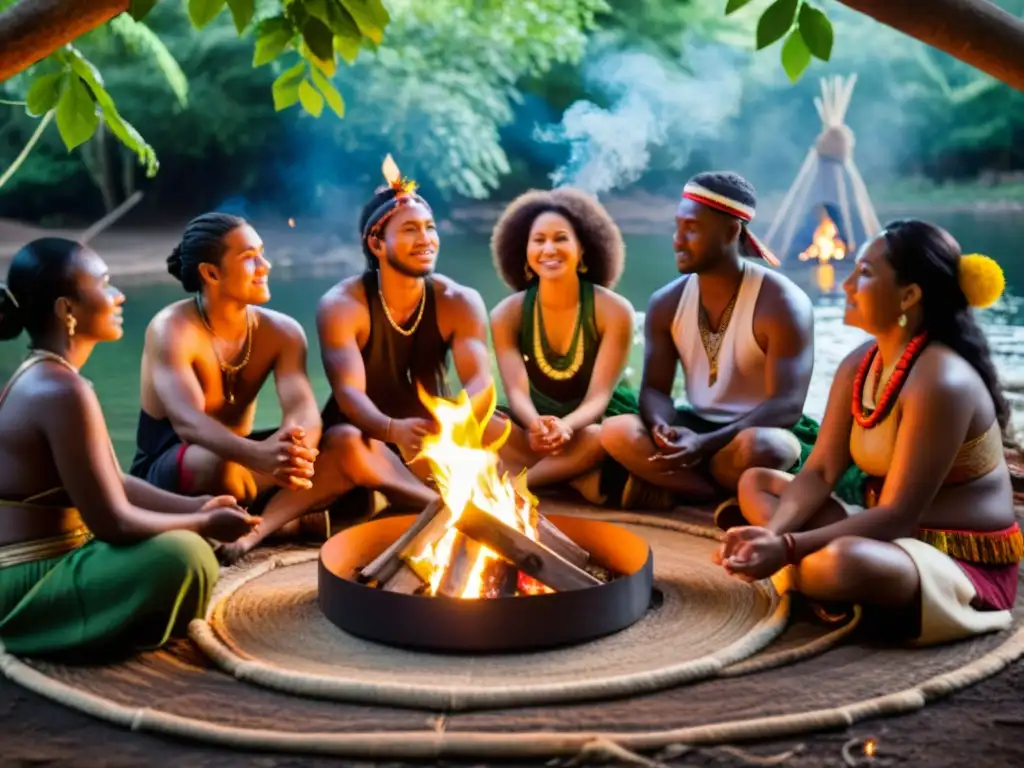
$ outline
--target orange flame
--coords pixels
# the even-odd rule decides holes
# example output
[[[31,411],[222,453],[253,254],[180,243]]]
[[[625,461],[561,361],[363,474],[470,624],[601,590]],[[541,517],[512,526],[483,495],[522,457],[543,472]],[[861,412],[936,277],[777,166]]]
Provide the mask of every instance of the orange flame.
[[[799,260],[804,261],[816,259],[822,264],[835,260],[840,260],[845,257],[847,250],[846,245],[839,236],[838,229],[828,214],[823,209],[821,219],[813,234],[811,246],[799,254]]]
[[[409,565],[428,582],[428,594],[435,595],[450,564],[457,535],[455,523],[470,505],[493,516],[537,542],[537,500],[527,489],[524,472],[514,480],[499,471],[498,451],[510,434],[512,422],[507,422],[503,433],[492,443],[484,444],[484,433],[496,407],[496,394],[493,384],[480,396],[487,399],[486,413],[482,419],[477,419],[475,405],[464,389],[454,401],[432,396],[417,383],[419,397],[439,425],[438,433],[425,437],[419,455],[429,463],[441,496],[451,515],[445,534],[411,555]],[[486,574],[491,564],[502,559],[497,553],[483,545],[472,564],[462,598],[479,598],[487,596]],[[527,586],[530,591],[551,591],[542,585],[534,583]]]

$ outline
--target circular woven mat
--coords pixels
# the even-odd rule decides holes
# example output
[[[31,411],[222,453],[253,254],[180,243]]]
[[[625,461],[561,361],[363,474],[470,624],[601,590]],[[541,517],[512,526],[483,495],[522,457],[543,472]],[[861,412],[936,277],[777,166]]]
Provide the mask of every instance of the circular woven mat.
[[[729,577],[710,560],[717,541],[678,523],[629,517],[626,526],[648,541],[654,554],[656,588],[663,602],[630,628],[598,640],[549,651],[508,654],[437,654],[399,649],[355,637],[334,626],[322,613],[317,602],[317,552],[303,552],[256,562],[220,581],[211,604],[208,623],[193,622],[191,637],[222,668],[241,679],[291,693],[345,700],[454,710],[574,701],[641,693],[717,675],[722,669],[759,651],[783,632],[788,614],[788,597],[780,596],[770,581],[749,585]]]
[[[414,707],[290,694],[228,676],[189,640],[178,641],[157,652],[140,654],[115,665],[81,666],[21,659],[0,652],[0,670],[13,682],[52,700],[123,727],[240,750],[324,754],[382,760],[460,758],[480,760],[590,755],[628,763],[624,750],[653,753],[680,744],[711,744],[780,737],[842,727],[866,719],[910,712],[993,675],[1024,654],[1024,628],[1019,620],[1024,596],[1021,589],[1011,630],[937,647],[913,649],[872,645],[848,626],[835,629],[806,621],[798,611],[782,635],[762,650],[703,679],[612,698],[579,700],[553,706],[535,704],[460,711],[449,707]],[[314,557],[316,552],[259,552],[267,578],[266,562]],[[224,588],[241,597],[242,571],[225,574]],[[755,593],[754,604],[783,605],[769,590]],[[303,566],[280,568],[274,579],[299,573]],[[396,666],[391,681],[402,684],[409,670]],[[775,614],[770,608],[755,608],[764,619]],[[711,542],[690,542],[686,545],[703,550]],[[675,524],[651,519],[642,532],[651,526]],[[258,589],[259,574],[250,588]]]

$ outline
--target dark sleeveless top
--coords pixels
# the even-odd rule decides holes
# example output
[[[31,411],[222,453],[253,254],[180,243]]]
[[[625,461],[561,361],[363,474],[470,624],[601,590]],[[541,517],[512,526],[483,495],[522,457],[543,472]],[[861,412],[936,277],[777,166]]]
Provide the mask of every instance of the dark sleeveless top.
[[[425,278],[426,299],[422,317],[415,333],[407,337],[395,330],[384,312],[378,288],[378,272],[370,271],[362,276],[370,318],[369,336],[361,351],[365,370],[366,394],[381,412],[395,419],[418,417],[432,418],[419,399],[415,382],[419,381],[425,390],[435,396],[450,397],[447,379],[450,347],[438,328],[436,296],[433,281]],[[331,396],[322,413],[324,429],[348,421]],[[415,321],[416,311],[403,328],[408,329]]]
[[[540,414],[562,416],[571,412],[585,397],[592,375],[599,344],[595,318],[594,285],[588,281],[580,279],[579,318],[566,354],[558,355],[549,346],[537,300],[538,288],[536,282],[528,288],[523,298],[519,338],[519,347],[526,367],[533,403]],[[579,345],[583,345],[583,360],[579,368],[571,378],[560,380],[551,378],[539,367],[535,350],[535,322],[544,359],[555,371],[566,371],[571,367]]]

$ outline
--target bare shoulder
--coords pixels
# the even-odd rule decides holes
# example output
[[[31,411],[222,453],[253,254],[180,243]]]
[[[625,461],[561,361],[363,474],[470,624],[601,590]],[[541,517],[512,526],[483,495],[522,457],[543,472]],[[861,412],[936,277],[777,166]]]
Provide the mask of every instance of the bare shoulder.
[[[931,398],[938,398],[954,407],[963,407],[963,402],[976,400],[980,391],[985,389],[984,384],[976,370],[961,356],[942,343],[933,343],[928,345],[915,362],[907,379],[905,392],[910,395],[927,391]]]
[[[254,312],[257,319],[257,327],[270,331],[272,336],[284,343],[291,343],[300,342],[305,343],[306,335],[302,325],[294,318],[284,313],[263,307],[257,307]]]
[[[776,271],[764,267],[764,276],[760,293],[758,297],[757,310],[765,310],[766,316],[777,322],[803,328],[813,328],[813,304],[808,294],[786,276]]]
[[[448,311],[460,313],[486,316],[486,306],[481,295],[477,290],[459,283],[444,275],[436,274],[432,276],[438,307]]]
[[[69,420],[83,420],[89,413],[99,409],[98,399],[89,381],[58,364],[46,363],[46,370],[41,365],[31,380],[26,382],[31,385],[29,391],[22,394],[33,413],[39,414],[41,421],[45,424],[49,423],[59,429],[65,428]]]
[[[631,324],[635,316],[634,308],[629,300],[614,291],[601,286],[595,286],[594,291],[596,312],[599,320],[603,323],[610,321],[622,323],[627,322]]]
[[[867,340],[846,355],[840,363],[837,369],[834,377],[834,381],[845,380],[852,382],[856,375],[856,373],[865,356],[874,344],[874,340]]]
[[[317,319],[321,322],[328,319],[351,321],[369,317],[367,298],[361,274],[344,279],[331,287],[319,300],[317,308]]]
[[[517,292],[503,299],[491,310],[490,317],[492,323],[505,325],[516,324],[521,320],[522,314],[522,307],[524,302],[525,292]]]
[[[198,330],[199,320],[194,308],[195,304],[193,299],[185,299],[173,303],[165,307],[156,313],[147,326],[146,338],[147,344],[163,344],[173,338],[177,343]]]
[[[684,275],[655,291],[649,299],[647,311],[649,325],[653,323],[659,325],[670,326],[676,312],[689,275]]]

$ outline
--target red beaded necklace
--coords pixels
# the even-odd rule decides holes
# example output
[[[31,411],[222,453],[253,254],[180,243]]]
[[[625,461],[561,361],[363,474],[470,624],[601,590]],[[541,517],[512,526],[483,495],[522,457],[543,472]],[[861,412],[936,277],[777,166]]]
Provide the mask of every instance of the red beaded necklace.
[[[884,390],[876,405],[875,409],[868,414],[864,414],[863,395],[865,380],[878,350],[877,344],[873,345],[867,352],[858,369],[853,388],[852,413],[858,425],[865,429],[873,428],[888,416],[905,381],[914,362],[928,342],[928,334],[924,331],[911,340],[887,382]],[[874,390],[877,394],[882,372],[881,364],[876,371],[874,378]]]

